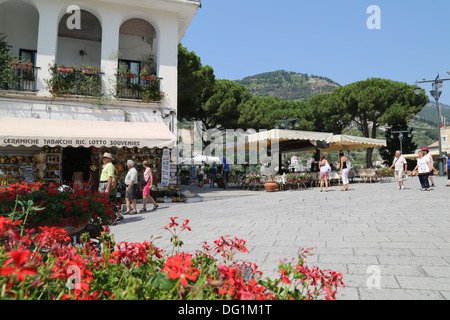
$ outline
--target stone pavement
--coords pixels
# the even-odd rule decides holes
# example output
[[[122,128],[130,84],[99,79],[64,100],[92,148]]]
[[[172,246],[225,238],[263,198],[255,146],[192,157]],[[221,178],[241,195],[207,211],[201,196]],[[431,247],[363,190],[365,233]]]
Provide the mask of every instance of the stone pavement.
[[[398,191],[395,183],[351,184],[351,192],[341,192],[339,187],[332,187],[328,193],[321,193],[319,189],[270,193],[239,190],[223,191],[202,189],[202,194],[207,201],[188,204],[162,204],[157,211],[127,217],[111,229],[117,241],[139,242],[149,240],[151,236],[163,236],[154,243],[164,249],[170,250],[170,233],[161,227],[167,225],[171,216],[190,220],[191,232],[183,233],[181,237],[185,244],[182,249],[191,252],[199,248],[205,239],[210,244],[221,236],[229,235],[245,239],[250,252],[245,258],[260,265],[266,276],[275,277],[279,259],[296,257],[301,248],[315,247],[314,256],[307,258],[307,265],[342,272],[347,287],[341,290],[338,299],[358,300],[381,299],[450,299],[450,216],[448,200],[450,195],[450,188],[445,187],[447,179],[436,178],[436,188],[430,192],[421,192],[418,178],[410,178],[406,183],[406,190]],[[380,274],[380,289],[368,288],[368,284],[377,284],[373,281],[374,271]]]

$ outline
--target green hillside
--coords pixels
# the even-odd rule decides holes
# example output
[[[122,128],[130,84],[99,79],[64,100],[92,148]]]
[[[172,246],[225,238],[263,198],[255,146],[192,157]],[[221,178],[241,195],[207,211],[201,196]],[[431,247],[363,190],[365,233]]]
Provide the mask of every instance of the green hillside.
[[[437,127],[438,121],[438,113],[435,102],[431,102],[425,106],[420,113],[417,114],[417,117],[419,117],[425,120],[430,121],[436,124]],[[446,118],[448,123],[450,120],[450,106],[443,104],[441,104],[441,109],[442,115]]]
[[[278,70],[280,71],[269,72],[247,77],[241,80],[235,81],[248,88],[248,89],[254,96],[265,96],[278,97],[282,100],[291,100],[306,101],[310,98],[320,93],[331,92],[340,86],[339,84],[326,77],[283,71],[285,70]]]

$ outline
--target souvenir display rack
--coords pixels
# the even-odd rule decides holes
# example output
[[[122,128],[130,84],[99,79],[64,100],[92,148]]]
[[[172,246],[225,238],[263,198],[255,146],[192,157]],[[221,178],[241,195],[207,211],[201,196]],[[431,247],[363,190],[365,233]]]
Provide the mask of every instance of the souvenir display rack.
[[[29,148],[25,149],[15,148],[5,148],[0,151],[0,187],[5,187],[14,184],[23,182],[60,183],[61,179],[62,166],[61,161],[61,148],[57,147],[45,147],[41,148]]]

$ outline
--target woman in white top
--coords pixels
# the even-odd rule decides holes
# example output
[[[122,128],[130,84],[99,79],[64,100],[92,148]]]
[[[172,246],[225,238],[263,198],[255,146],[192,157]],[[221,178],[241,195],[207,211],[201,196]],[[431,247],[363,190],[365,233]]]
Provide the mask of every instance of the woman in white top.
[[[74,187],[75,190],[83,189],[84,185],[84,181],[83,172],[77,168],[78,169],[74,171],[76,172],[73,172],[72,179]]]
[[[432,165],[430,160],[426,158],[426,156],[425,151],[421,150],[420,152],[419,150],[419,157],[417,161],[417,165],[413,171],[418,172],[419,180],[421,184],[422,189],[420,190],[425,191],[431,191],[428,176],[429,178],[429,175],[432,170]]]
[[[320,162],[319,160],[320,174],[320,184],[321,192],[323,192],[323,185],[325,181],[325,184],[326,188],[325,192],[328,192],[328,183],[329,173],[331,169],[331,168],[327,160],[326,159],[325,155],[321,155]]]
[[[424,156],[427,162],[431,162],[431,171],[429,175],[429,179],[431,183],[431,187],[435,187],[433,175],[434,162],[433,158],[430,153],[430,152],[427,148],[423,148],[422,151],[424,151]]]

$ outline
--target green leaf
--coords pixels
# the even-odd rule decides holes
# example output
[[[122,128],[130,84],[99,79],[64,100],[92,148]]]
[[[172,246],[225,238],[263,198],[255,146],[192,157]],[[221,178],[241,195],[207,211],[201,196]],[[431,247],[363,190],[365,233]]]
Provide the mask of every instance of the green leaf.
[[[166,274],[162,273],[154,273],[149,279],[146,284],[148,286],[162,290],[167,291],[173,288],[174,284],[174,282],[168,278]]]

